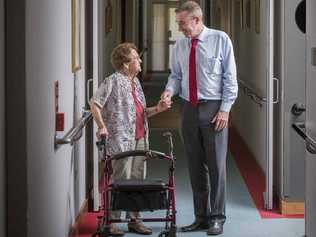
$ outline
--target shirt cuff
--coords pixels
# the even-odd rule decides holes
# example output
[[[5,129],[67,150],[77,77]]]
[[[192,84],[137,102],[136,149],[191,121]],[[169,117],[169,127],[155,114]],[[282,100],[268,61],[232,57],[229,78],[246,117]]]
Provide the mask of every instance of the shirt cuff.
[[[172,87],[167,87],[164,89],[170,91],[172,96],[174,95],[174,89],[173,91]]]
[[[220,111],[226,112],[230,112],[232,105],[232,103],[224,102],[222,102],[220,107]]]

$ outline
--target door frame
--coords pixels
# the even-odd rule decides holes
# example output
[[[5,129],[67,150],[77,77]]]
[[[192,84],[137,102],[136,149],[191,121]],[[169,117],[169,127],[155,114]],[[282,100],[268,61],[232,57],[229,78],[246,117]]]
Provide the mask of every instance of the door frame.
[[[165,23],[165,42],[169,47],[169,43],[168,30],[167,31],[169,21],[168,16],[168,10],[169,4],[173,4],[177,5],[179,3],[175,2],[172,2],[160,0],[151,0],[147,5],[148,10],[147,21],[148,22],[147,27],[147,34],[148,32],[147,38],[149,50],[148,58],[148,66],[147,70],[149,67],[151,72],[155,71],[153,69],[152,71],[153,65],[152,57],[153,41],[153,28],[154,30],[153,23],[152,19],[153,17],[153,8],[154,4],[160,4],[164,5],[164,15],[166,20]],[[164,67],[167,68],[168,66],[168,62],[169,52],[168,47],[165,47],[164,63]],[[157,71],[158,72],[164,72],[168,70],[166,69],[167,70]]]
[[[273,111],[274,107],[274,0],[267,0],[267,20],[266,18],[267,25],[267,49],[268,49],[266,66],[267,64],[266,79],[266,86],[267,90],[266,99],[266,157],[266,189],[264,195],[265,208],[269,210],[273,209],[273,151],[274,147],[273,144],[274,140],[273,136],[274,124],[274,115]]]
[[[177,42],[175,41],[170,40],[170,32],[169,28],[170,22],[171,20],[175,20],[176,19],[170,19],[169,14],[169,9],[172,8],[177,8],[177,2],[168,2],[167,5],[166,9],[166,13],[165,13],[167,21],[166,20],[166,25],[165,30],[166,28],[166,35],[165,33],[166,38],[167,46],[165,50],[166,51],[165,58],[165,68],[170,69],[169,67],[170,63],[169,61],[170,49],[170,45],[173,45]]]
[[[93,50],[92,59],[93,63],[92,68],[93,68],[92,73],[92,84],[93,84],[92,88],[93,94],[97,90],[99,83],[100,79],[102,76],[102,67],[101,69],[102,55],[103,45],[103,41],[102,39],[103,35],[100,29],[104,29],[102,24],[103,20],[102,15],[103,17],[102,11],[103,7],[101,0],[93,0],[93,8],[92,12],[93,12],[92,20],[93,24],[92,41],[92,52]],[[92,158],[93,162],[92,166],[93,180],[93,188],[92,192],[93,206],[93,211],[99,211],[100,204],[99,181],[99,155],[97,147],[93,144],[96,144],[96,136],[95,136],[97,129],[96,123],[93,123],[92,129],[91,147],[92,145]]]
[[[307,59],[306,68],[306,132],[307,138],[305,139],[306,145],[306,158],[305,189],[305,197],[306,201],[305,206],[305,225],[306,237],[311,237],[316,235],[316,231],[315,220],[316,216],[315,212],[316,204],[316,189],[314,182],[316,175],[315,171],[316,165],[316,108],[315,95],[314,90],[316,86],[315,80],[316,70],[316,32],[315,28],[316,18],[314,12],[316,9],[316,2],[313,0],[306,0],[306,39],[307,41],[306,50]]]

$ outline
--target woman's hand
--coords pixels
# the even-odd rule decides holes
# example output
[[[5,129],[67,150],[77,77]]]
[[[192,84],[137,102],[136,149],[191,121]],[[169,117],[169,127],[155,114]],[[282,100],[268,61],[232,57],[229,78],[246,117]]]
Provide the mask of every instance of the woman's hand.
[[[96,135],[99,140],[100,140],[102,136],[108,136],[108,131],[106,127],[100,127],[102,128],[98,128]]]
[[[172,95],[171,91],[167,90],[165,90],[161,95],[161,97],[160,97],[162,101],[167,102],[165,103],[170,103],[171,101]]]
[[[157,105],[156,108],[157,108],[157,112],[159,113],[164,111],[170,108],[171,108],[172,101],[170,100],[168,101],[160,100]]]
[[[161,100],[156,104],[158,105],[154,106],[151,107],[147,108],[146,107],[147,116],[148,118],[155,115],[168,109],[171,107],[172,101],[166,101],[168,102]]]

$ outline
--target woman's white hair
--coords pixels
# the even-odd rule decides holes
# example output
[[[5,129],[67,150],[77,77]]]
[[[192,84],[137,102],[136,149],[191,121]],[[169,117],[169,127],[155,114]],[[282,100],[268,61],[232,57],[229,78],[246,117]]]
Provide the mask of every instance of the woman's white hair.
[[[197,2],[193,1],[187,1],[182,4],[174,11],[177,13],[179,13],[185,11],[189,13],[191,15],[197,17],[202,18],[203,14],[202,10],[200,6]]]

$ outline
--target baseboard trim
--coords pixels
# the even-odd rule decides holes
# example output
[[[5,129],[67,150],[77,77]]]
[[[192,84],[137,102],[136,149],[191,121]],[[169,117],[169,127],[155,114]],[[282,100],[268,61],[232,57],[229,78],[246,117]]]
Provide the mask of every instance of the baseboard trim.
[[[79,236],[79,231],[81,223],[84,218],[84,215],[87,211],[88,213],[88,199],[85,199],[83,203],[75,220],[75,222],[71,228],[70,232],[69,237],[74,237]]]
[[[280,207],[282,215],[304,215],[305,211],[305,206],[304,202],[293,202],[285,200],[280,199]]]

